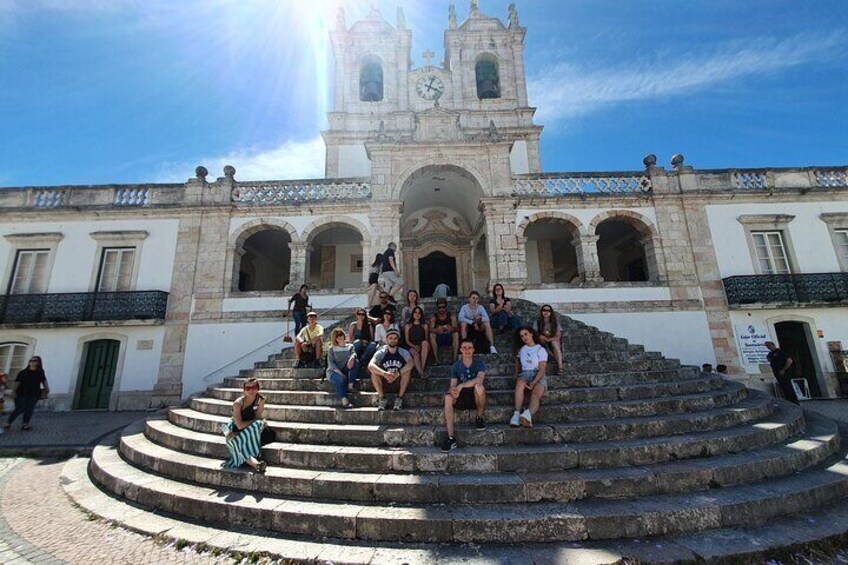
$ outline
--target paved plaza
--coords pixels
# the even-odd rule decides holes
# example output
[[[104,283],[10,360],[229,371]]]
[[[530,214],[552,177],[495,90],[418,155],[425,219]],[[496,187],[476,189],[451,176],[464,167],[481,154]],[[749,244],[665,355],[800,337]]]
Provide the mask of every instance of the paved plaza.
[[[17,428],[0,436],[0,527],[0,564],[86,564],[97,562],[128,564],[275,562],[266,558],[225,555],[164,539],[157,539],[119,527],[106,520],[89,514],[73,504],[62,489],[61,474],[66,459],[55,454],[76,452],[84,454],[97,442],[107,440],[110,433],[147,414],[140,412],[65,412],[61,413],[37,413],[33,420],[33,432],[24,433]],[[769,561],[770,565],[802,563],[813,564],[848,563],[848,549],[829,556],[815,550],[805,554]],[[848,424],[848,400],[808,402],[804,407]]]

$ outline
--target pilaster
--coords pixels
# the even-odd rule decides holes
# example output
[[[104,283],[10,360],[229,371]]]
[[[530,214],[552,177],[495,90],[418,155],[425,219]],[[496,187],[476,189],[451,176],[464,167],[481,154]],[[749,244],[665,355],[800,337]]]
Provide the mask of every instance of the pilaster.
[[[289,244],[291,253],[290,270],[290,281],[286,289],[292,291],[298,290],[301,285],[305,283],[306,279],[307,245],[303,243],[295,243],[293,242]]]
[[[578,270],[584,283],[597,284],[603,281],[601,275],[597,247],[599,236],[595,234],[581,234],[577,233],[572,240],[572,244],[575,248],[576,252]]]
[[[489,285],[499,282],[512,291],[522,289],[526,281],[526,257],[525,246],[519,243],[515,210],[511,201],[491,199],[484,199],[480,204],[485,220],[485,226],[489,259]]]

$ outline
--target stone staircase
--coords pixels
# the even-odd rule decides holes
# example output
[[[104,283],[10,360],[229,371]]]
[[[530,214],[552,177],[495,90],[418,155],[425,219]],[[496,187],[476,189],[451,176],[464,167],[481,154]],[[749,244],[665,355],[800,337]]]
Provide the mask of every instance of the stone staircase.
[[[514,429],[505,425],[512,412],[513,365],[507,336],[497,336],[498,355],[484,355],[488,366],[487,430],[473,430],[471,412],[458,413],[458,450],[445,454],[435,446],[443,436],[442,393],[447,387],[447,364],[431,367],[427,381],[414,378],[403,411],[376,411],[377,398],[367,378],[352,399],[356,409],[340,410],[321,369],[293,369],[288,350],[226,380],[189,404],[125,429],[116,447],[96,447],[89,466],[90,478],[106,492],[151,509],[223,528],[253,528],[273,537],[320,539],[358,547],[364,543],[390,549],[399,541],[419,548],[434,544],[564,543],[652,536],[672,536],[759,524],[840,503],[848,493],[848,471],[836,424],[822,417],[806,415],[797,406],[773,399],[712,374],[708,375],[563,316],[566,375],[549,377],[550,387],[532,429]],[[219,430],[247,377],[256,377],[267,400],[266,416],[280,441],[264,447],[263,456],[269,465],[266,475],[220,468],[228,452]],[[525,320],[539,310],[537,304],[515,301]]]

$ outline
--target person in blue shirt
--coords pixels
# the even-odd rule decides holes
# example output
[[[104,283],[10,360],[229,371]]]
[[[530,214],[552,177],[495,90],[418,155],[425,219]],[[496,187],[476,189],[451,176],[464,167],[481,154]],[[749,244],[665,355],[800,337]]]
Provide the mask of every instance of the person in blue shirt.
[[[484,384],[486,367],[482,360],[474,357],[474,345],[472,340],[466,338],[460,342],[460,358],[452,365],[450,373],[450,386],[444,397],[444,409],[447,437],[441,447],[442,451],[449,452],[457,447],[457,442],[454,435],[454,416],[456,410],[476,409],[475,429],[484,431],[485,427],[484,415],[486,400],[486,393]]]

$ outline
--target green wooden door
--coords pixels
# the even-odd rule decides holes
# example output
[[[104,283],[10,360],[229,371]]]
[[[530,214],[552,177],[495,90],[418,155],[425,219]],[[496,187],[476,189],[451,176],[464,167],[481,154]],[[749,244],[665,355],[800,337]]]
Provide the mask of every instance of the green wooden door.
[[[86,348],[85,363],[81,381],[78,408],[83,409],[108,409],[110,396],[113,388],[120,342],[113,340],[104,339],[89,342]]]

